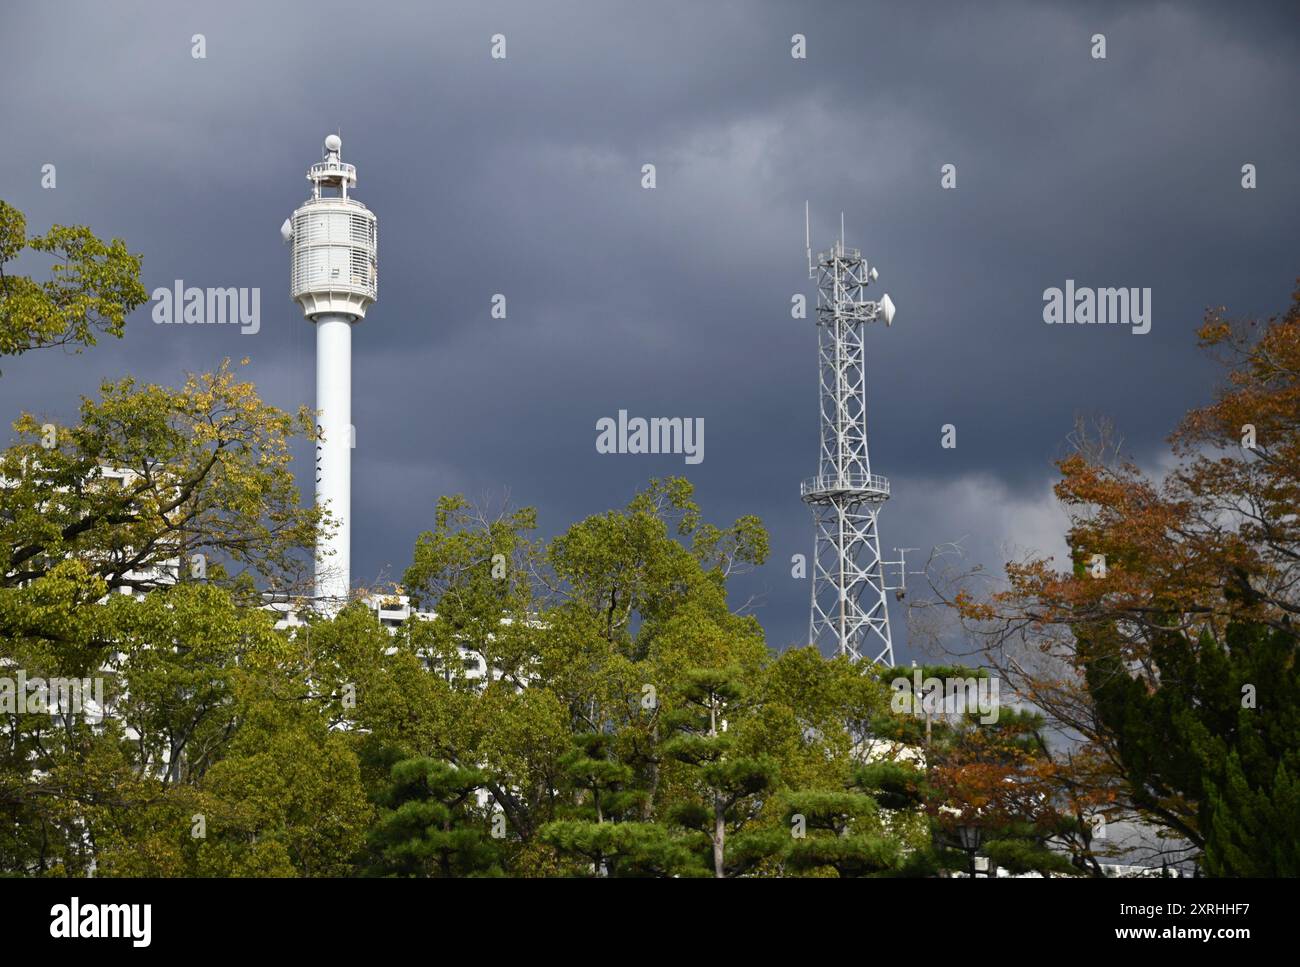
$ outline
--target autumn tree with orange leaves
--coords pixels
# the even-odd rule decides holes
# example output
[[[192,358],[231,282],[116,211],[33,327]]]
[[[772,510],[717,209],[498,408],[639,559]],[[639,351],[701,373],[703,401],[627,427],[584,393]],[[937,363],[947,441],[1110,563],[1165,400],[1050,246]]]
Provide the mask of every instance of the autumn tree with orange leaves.
[[[983,658],[1071,740],[1055,748],[1060,800],[1079,814],[1152,822],[1169,840],[1180,842],[1210,876],[1300,876],[1300,676],[1296,664],[1300,588],[1300,293],[1288,311],[1262,322],[1232,322],[1221,309],[1209,312],[1199,333],[1201,346],[1219,356],[1228,377],[1210,405],[1190,411],[1170,439],[1177,465],[1158,479],[1121,456],[1112,432],[1076,429],[1073,452],[1060,462],[1055,494],[1069,515],[1070,568],[1060,571],[1049,558],[1034,557],[1008,564],[1002,588],[976,587],[971,574],[934,582],[942,600],[955,608]]]

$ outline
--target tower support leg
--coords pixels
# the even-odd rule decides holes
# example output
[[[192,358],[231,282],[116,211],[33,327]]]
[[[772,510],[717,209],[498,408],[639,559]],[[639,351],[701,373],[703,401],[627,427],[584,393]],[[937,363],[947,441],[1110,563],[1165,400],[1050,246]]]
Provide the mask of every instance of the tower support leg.
[[[810,641],[815,644],[829,644],[840,654],[846,654],[855,660],[863,658],[889,666],[893,664],[892,642],[887,607],[887,594],[877,528],[878,502],[836,497],[812,504],[815,527]]]

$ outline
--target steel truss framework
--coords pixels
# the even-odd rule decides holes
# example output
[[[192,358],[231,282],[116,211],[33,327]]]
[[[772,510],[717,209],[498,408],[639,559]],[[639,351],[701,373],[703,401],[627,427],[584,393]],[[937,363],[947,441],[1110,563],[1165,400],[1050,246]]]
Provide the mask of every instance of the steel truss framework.
[[[820,456],[818,476],[804,482],[801,494],[813,511],[815,528],[810,637],[813,644],[833,644],[838,653],[889,665],[894,664],[886,596],[887,588],[877,529],[878,514],[889,493],[889,481],[871,472],[867,438],[864,333],[867,323],[881,317],[880,305],[865,296],[872,277],[859,250],[845,248],[841,240],[830,251],[819,254],[816,265],[818,289],[816,319],[819,335],[820,403]]]

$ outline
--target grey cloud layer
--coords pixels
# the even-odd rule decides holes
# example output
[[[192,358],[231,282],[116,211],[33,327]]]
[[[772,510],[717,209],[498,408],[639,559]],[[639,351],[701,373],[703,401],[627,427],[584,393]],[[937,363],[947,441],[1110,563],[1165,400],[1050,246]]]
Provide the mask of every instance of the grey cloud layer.
[[[86,223],[144,253],[146,284],[261,286],[264,320],[256,338],[218,327],[155,327],[141,309],[124,340],[76,357],[50,354],[9,361],[0,380],[0,418],[28,409],[66,417],[104,375],[166,381],[244,354],[265,396],[283,407],[312,402],[313,333],[287,298],[287,262],[276,228],[305,195],[304,172],[325,133],[342,127],[345,158],[360,167],[358,194],[380,217],[380,301],[354,335],[354,576],[401,570],[439,492],[498,493],[538,506],[547,530],[617,503],[652,474],[682,473],[681,457],[600,456],[594,451],[595,420],[618,411],[705,418],[708,457],[690,472],[713,519],[758,512],[773,530],[774,561],[738,590],[763,594],[762,618],[777,646],[799,639],[806,621],[807,584],[789,579],[789,555],[810,550],[811,525],[796,488],[816,467],[815,338],[811,323],[789,319],[790,294],[810,290],[803,276],[802,203],[810,199],[820,245],[837,231],[839,210],[900,309],[895,327],[870,333],[872,460],[896,488],[881,523],[885,548],[970,537],[991,562],[1017,529],[1016,501],[1037,505],[1076,411],[1113,413],[1137,453],[1154,453],[1182,410],[1204,398],[1210,370],[1195,352],[1193,332],[1207,304],[1259,315],[1282,307],[1297,271],[1297,28],[1285,6],[966,4],[962,5],[523,3],[387,4],[363,16],[355,6],[229,4],[185,11],[168,4],[9,5],[0,30],[0,192],[42,230],[52,221]],[[1088,285],[1151,286],[1156,318],[1150,335],[1042,325],[1041,292],[1072,277]],[[1259,165],[1260,189],[1242,192],[1238,172],[1245,161]],[[939,165],[957,164],[958,190],[939,190]],[[507,35],[508,60],[489,60],[488,37]],[[939,449],[939,426],[957,423],[958,449]],[[808,35],[808,61],[790,59],[789,36]],[[1107,61],[1088,58],[1092,33],[1108,35]],[[488,317],[493,292],[509,296],[508,320]],[[58,189],[40,190],[40,165],[58,165]],[[657,164],[659,188],[640,189],[643,162]],[[190,34],[206,34],[207,60],[190,58]]]

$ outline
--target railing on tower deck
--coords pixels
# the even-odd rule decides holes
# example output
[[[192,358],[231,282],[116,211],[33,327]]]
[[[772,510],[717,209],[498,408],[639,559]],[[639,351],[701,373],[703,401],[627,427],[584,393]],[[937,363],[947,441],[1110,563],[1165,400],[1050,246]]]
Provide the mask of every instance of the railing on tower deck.
[[[823,475],[806,479],[801,484],[801,496],[830,496],[840,494],[857,493],[867,497],[886,498],[890,495],[890,485],[888,479],[882,475],[855,473],[844,473]]]

